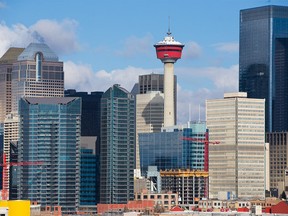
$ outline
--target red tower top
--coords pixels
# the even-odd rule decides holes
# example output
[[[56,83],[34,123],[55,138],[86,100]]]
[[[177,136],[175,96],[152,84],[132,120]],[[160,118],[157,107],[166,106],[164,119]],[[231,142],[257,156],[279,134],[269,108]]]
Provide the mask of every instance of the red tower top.
[[[184,45],[179,42],[174,40],[174,38],[171,34],[169,30],[167,34],[167,35],[164,39],[153,46],[157,49],[156,50],[157,58],[161,60],[164,63],[174,63],[179,59],[181,58],[182,52]]]

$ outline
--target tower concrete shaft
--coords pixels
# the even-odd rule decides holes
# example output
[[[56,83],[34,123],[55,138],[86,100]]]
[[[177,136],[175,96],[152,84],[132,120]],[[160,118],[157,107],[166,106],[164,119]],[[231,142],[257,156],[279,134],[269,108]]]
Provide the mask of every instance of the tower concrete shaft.
[[[169,62],[165,62],[167,63],[164,63],[164,127],[172,126],[176,124],[175,119],[175,109],[174,102],[175,104],[174,97],[174,87],[175,89],[174,82],[174,63]]]

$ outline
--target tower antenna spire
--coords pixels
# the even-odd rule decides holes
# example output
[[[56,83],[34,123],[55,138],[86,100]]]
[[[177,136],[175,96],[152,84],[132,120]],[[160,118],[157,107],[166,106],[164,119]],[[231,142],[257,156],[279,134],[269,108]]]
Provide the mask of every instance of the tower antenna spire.
[[[167,35],[171,35],[170,26],[170,16],[168,16],[168,30]]]

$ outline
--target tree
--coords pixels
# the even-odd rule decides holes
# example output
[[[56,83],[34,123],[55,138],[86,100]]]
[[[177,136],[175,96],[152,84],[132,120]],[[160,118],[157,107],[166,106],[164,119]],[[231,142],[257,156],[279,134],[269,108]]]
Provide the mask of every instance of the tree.
[[[287,199],[287,197],[285,192],[284,190],[280,196],[280,199],[285,200]]]

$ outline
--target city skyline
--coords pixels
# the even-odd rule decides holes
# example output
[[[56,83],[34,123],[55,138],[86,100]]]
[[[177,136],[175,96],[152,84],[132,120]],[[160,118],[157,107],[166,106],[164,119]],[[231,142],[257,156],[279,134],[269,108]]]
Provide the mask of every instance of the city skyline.
[[[277,5],[288,6],[288,2],[279,0],[238,1],[221,0],[216,2],[211,0],[201,1],[186,1],[176,4],[172,1],[147,3],[143,1],[134,2],[130,1],[121,2],[111,1],[99,2],[87,1],[85,5],[77,1],[69,2],[64,0],[51,5],[51,1],[38,4],[33,0],[29,0],[24,2],[13,0],[11,1],[0,1],[0,14],[2,18],[0,26],[0,55],[2,56],[10,46],[25,47],[31,42],[44,42],[59,55],[59,59],[64,62],[65,80],[65,89],[73,88],[79,91],[105,91],[112,85],[116,83],[130,91],[140,75],[152,73],[163,73],[163,65],[157,59],[153,45],[163,39],[168,29],[168,17],[170,17],[170,29],[176,40],[184,44],[183,57],[175,66],[175,72],[178,82],[178,123],[183,123],[188,120],[189,112],[189,104],[191,104],[191,120],[198,119],[198,108],[201,112],[200,119],[205,120],[205,99],[220,98],[224,92],[238,91],[239,35],[239,10],[267,5]],[[26,11],[37,11],[37,13],[27,15]]]

